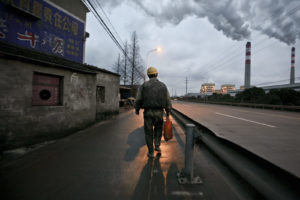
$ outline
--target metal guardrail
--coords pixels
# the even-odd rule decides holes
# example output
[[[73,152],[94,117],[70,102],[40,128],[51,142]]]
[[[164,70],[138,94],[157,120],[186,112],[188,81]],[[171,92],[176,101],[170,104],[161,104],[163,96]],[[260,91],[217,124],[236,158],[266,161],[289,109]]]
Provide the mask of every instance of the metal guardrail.
[[[175,109],[172,109],[172,114],[176,120],[184,120],[180,123],[192,123],[196,125],[194,132],[194,137],[202,141],[202,143],[216,155],[240,177],[250,185],[265,199],[288,200],[300,199],[300,179],[284,170],[265,160],[241,147],[240,146],[222,138],[220,138],[207,128]]]
[[[244,103],[226,102],[222,102],[206,101],[188,100],[182,100],[185,101],[200,103],[205,103],[212,104],[227,105],[234,106],[249,107],[258,108],[269,109],[280,110],[284,110],[295,111],[300,112],[300,106],[296,106],[280,105],[261,104],[248,103]]]
[[[185,125],[186,129],[186,135],[185,154],[185,163],[184,167],[181,172],[178,172],[177,175],[178,180],[180,184],[200,184],[203,182],[199,176],[194,177],[193,162],[194,147],[195,141],[195,125],[193,124],[187,124]]]

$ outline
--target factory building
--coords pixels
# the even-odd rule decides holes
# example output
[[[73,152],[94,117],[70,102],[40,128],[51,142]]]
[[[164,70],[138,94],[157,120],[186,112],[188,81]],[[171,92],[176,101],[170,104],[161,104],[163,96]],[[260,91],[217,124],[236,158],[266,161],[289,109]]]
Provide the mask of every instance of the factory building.
[[[215,92],[213,93],[218,94],[222,94],[222,93],[221,89],[215,89]]]
[[[85,31],[85,24],[87,8],[80,0],[75,0],[71,3],[67,0],[36,0],[32,1],[16,0],[0,0],[0,105],[0,150],[35,144],[48,140],[53,140],[88,126],[97,120],[119,112],[119,86],[120,78],[118,74],[93,66],[83,64],[84,58],[85,41],[88,34]]]
[[[223,94],[227,94],[227,93],[235,90],[235,85],[233,84],[224,84],[222,85],[221,86],[221,93]]]
[[[215,83],[205,83],[201,85],[201,88],[200,93],[204,94],[209,95],[213,94],[215,91]]]

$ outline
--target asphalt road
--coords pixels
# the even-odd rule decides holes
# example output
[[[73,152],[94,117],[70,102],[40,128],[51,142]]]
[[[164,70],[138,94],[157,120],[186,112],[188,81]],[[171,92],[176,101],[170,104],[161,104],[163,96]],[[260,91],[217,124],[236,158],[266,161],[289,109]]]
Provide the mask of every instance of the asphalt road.
[[[173,101],[173,107],[214,132],[218,136],[224,138],[237,144],[276,165],[282,168],[300,178],[300,113],[259,109],[229,106],[206,104],[186,102],[177,101]]]
[[[113,119],[100,123],[67,137],[28,153],[16,160],[5,160],[0,162],[0,200],[70,200],[128,199],[134,200],[151,199],[159,200],[164,199],[208,199],[215,200],[228,199],[235,200],[242,196],[252,195],[237,189],[240,183],[230,179],[230,174],[226,176],[226,168],[221,174],[218,167],[223,167],[212,160],[204,157],[205,151],[195,150],[194,171],[195,175],[200,175],[204,183],[200,185],[178,185],[176,173],[184,167],[184,149],[185,137],[184,133],[174,121],[174,139],[161,143],[162,156],[155,154],[155,159],[148,159],[143,130],[143,118],[142,113],[137,117],[132,110],[118,116]],[[254,196],[249,199],[256,199]]]

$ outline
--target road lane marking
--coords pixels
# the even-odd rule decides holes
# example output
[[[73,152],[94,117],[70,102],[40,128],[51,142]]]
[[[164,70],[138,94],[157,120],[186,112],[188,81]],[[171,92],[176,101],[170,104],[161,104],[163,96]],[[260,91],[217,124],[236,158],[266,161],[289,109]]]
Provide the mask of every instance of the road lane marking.
[[[266,124],[250,120],[246,119],[233,116],[217,112],[214,113],[216,114],[232,118],[237,119],[244,121],[245,121],[257,124],[266,126],[272,128],[276,128],[276,126]]]
[[[291,119],[300,120],[300,118],[296,117],[294,117],[283,115],[277,114],[267,113],[261,112],[247,111],[239,109],[230,109],[233,110],[242,112],[251,113],[265,115],[269,116],[273,116],[283,118]]]
[[[186,191],[173,191],[172,190],[171,195],[178,196],[190,196],[188,197],[197,196],[203,196],[203,193],[201,192],[196,192],[194,193]]]

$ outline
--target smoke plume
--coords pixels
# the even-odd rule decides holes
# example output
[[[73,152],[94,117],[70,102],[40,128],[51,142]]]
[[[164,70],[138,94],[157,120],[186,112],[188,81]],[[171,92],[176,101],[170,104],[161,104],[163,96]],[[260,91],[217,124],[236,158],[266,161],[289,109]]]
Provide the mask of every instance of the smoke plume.
[[[275,38],[289,45],[295,43],[300,37],[300,4],[299,0],[232,0],[220,0],[216,1],[202,0],[164,0],[160,1],[142,0],[127,0],[127,2],[134,3],[148,15],[154,18],[158,25],[163,26],[168,23],[176,25],[189,16],[194,16],[198,18],[207,18],[214,28],[233,40],[238,40],[249,39],[251,36],[251,31],[255,30],[271,38]],[[113,3],[118,4],[122,2],[119,0],[112,1],[108,0],[104,2],[113,6]]]

